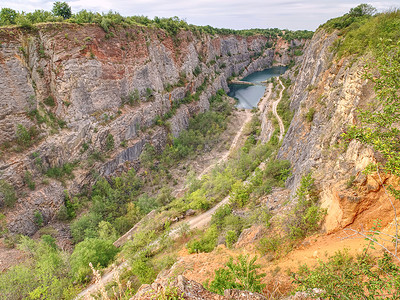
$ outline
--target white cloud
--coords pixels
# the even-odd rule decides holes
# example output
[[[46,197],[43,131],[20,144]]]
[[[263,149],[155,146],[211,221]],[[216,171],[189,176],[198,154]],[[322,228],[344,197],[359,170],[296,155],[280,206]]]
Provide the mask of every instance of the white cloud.
[[[116,11],[126,16],[131,15],[146,15],[152,18],[155,16],[166,17],[178,16],[194,24],[237,29],[250,28],[268,28],[273,27],[293,29],[307,29],[314,30],[328,19],[342,15],[359,4],[360,0],[311,0],[307,1],[293,0],[274,1],[270,0],[178,0],[174,1],[168,0],[66,0],[71,6],[74,13],[82,9],[103,12],[111,10]],[[32,11],[36,9],[51,10],[53,1],[47,0],[1,0],[0,7],[9,7],[21,11]],[[398,0],[369,2],[380,11],[393,7],[399,6]]]

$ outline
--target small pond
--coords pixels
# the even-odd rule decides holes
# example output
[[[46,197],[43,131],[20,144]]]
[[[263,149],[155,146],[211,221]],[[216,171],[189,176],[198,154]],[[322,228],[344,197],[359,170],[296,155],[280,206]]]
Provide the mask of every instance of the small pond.
[[[266,87],[261,82],[265,81],[272,77],[276,77],[284,73],[288,68],[284,66],[279,66],[266,69],[262,71],[255,72],[243,78],[241,81],[245,81],[254,83],[255,85],[251,86],[234,84],[229,85],[230,91],[228,95],[238,100],[238,104],[235,106],[239,108],[250,109],[256,107],[259,101],[264,94]]]

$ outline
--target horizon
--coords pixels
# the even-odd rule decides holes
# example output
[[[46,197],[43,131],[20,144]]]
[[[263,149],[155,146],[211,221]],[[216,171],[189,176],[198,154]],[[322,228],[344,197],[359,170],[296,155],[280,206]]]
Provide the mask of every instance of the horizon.
[[[333,18],[341,16],[346,13],[352,8],[360,4],[360,1],[351,1],[340,0],[333,4],[329,1],[311,1],[285,0],[278,4],[270,0],[263,1],[257,0],[251,0],[246,2],[235,0],[228,1],[223,0],[216,3],[209,0],[199,0],[190,2],[179,0],[172,4],[165,0],[139,0],[134,3],[130,3],[126,0],[105,1],[87,0],[60,1],[66,2],[71,6],[72,14],[84,9],[95,12],[106,13],[111,10],[125,16],[143,15],[152,19],[156,16],[168,18],[176,16],[190,24],[202,26],[209,25],[217,28],[242,29],[265,28],[276,28],[294,30],[310,30],[315,31],[320,25]],[[27,1],[19,0],[11,1],[2,1],[0,8],[7,7],[22,12],[32,12],[37,9],[51,11],[54,1],[44,0],[35,0]],[[389,0],[387,1],[373,1],[368,3],[376,8],[380,12],[399,6],[397,1]]]

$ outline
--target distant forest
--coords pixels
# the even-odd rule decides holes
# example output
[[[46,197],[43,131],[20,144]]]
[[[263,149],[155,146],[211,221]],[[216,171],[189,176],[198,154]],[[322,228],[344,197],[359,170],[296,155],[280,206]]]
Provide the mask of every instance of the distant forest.
[[[65,2],[54,2],[52,11],[38,10],[29,13],[19,12],[10,8],[2,8],[0,12],[0,26],[7,26],[14,25],[29,29],[33,29],[35,24],[41,23],[58,22],[64,22],[80,24],[97,24],[103,28],[105,32],[109,33],[110,29],[118,25],[124,26],[137,25],[160,28],[164,30],[174,37],[180,30],[189,30],[195,33],[215,35],[215,34],[224,35],[233,34],[248,37],[246,36],[261,35],[273,39],[279,36],[289,41],[295,39],[309,39],[313,36],[313,31],[303,30],[292,31],[287,29],[269,28],[271,29],[253,29],[237,30],[222,28],[217,28],[210,26],[200,26],[189,24],[184,20],[177,17],[163,18],[156,17],[152,20],[146,16],[130,16],[126,17],[122,16],[117,12],[110,11],[107,13],[92,12],[87,10],[82,10],[77,13],[73,14],[70,6]]]

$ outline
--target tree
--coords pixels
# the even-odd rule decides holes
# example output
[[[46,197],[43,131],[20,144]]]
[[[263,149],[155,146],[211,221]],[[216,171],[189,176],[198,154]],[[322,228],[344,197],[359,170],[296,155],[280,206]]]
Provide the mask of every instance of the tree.
[[[74,251],[71,256],[71,267],[75,277],[79,281],[83,281],[87,275],[91,274],[91,270],[88,264],[91,263],[95,268],[102,267],[106,267],[110,261],[112,261],[117,253],[118,253],[118,249],[114,246],[110,240],[104,240],[96,238],[91,239],[87,239],[80,243],[76,246]]]
[[[376,8],[375,8],[369,4],[367,4],[363,3],[354,8],[351,8],[349,12],[349,15],[356,17],[364,16],[367,15],[371,16],[375,14],[376,14],[377,11]]]
[[[58,1],[53,4],[53,8],[52,11],[55,16],[60,16],[64,18],[65,19],[69,19],[72,15],[71,7],[65,2],[60,2]]]
[[[8,8],[2,8],[0,12],[0,25],[7,25],[16,24],[16,18],[18,14],[15,10]]]

